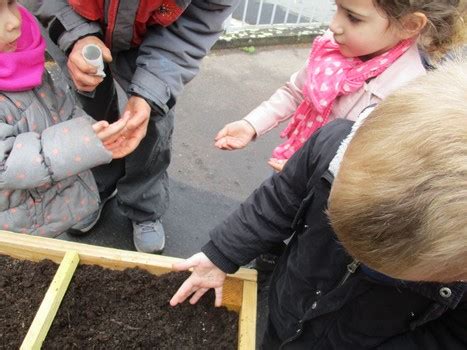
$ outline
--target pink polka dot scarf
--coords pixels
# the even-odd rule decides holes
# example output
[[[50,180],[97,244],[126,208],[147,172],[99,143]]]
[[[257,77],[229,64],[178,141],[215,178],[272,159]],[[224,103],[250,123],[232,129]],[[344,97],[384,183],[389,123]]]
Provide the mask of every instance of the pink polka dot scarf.
[[[307,63],[307,79],[302,91],[304,99],[298,107],[288,125],[280,136],[288,140],[276,147],[273,152],[273,158],[285,160],[290,158],[308,139],[317,129],[326,124],[334,103],[337,97],[355,92],[369,79],[378,76],[405,52],[409,49],[414,40],[404,40],[388,51],[364,62],[359,58],[346,58],[341,54],[338,46],[331,36],[327,33],[315,39]]]
[[[22,20],[21,27],[21,35],[18,40],[16,52],[0,52],[0,91],[23,91],[28,90],[40,85],[42,82],[42,76],[45,68],[44,64],[45,60],[45,41],[41,34],[39,26],[33,15],[29,13],[26,9],[18,5]]]

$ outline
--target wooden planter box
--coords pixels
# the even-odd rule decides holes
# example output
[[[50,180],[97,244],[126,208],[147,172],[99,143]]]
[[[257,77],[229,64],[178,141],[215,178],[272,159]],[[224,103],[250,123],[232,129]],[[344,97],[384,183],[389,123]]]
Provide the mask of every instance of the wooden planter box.
[[[172,264],[182,260],[177,258],[115,249],[59,240],[13,233],[0,230],[0,254],[8,255],[14,258],[35,261],[49,259],[57,263],[61,264],[51,284],[22,344],[21,349],[40,349],[41,345],[44,340],[77,265],[82,264],[96,265],[115,270],[122,270],[127,268],[138,267],[156,275],[160,275],[171,271]],[[236,274],[228,276],[225,282],[223,296],[223,305],[239,313],[238,349],[245,350],[255,350],[257,294],[256,271],[248,269],[240,269]]]

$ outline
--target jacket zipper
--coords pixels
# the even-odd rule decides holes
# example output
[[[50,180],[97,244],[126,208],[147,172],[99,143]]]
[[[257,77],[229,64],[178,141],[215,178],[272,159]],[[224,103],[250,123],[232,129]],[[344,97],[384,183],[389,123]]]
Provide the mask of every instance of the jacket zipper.
[[[356,272],[356,271],[360,265],[360,263],[358,260],[354,260],[349,264],[347,265],[347,269],[346,273],[339,284],[339,286],[342,286],[352,274]]]
[[[354,260],[349,264],[347,266],[347,270],[344,276],[338,286],[342,286],[348,279],[352,274],[356,272],[356,271],[360,265],[360,263],[358,260]],[[298,338],[301,334],[302,332],[297,330],[296,334],[282,343],[279,349],[280,350],[284,348],[284,346]]]
[[[45,225],[44,224],[44,209],[42,199],[42,197],[39,192],[36,188],[28,190],[29,191],[33,197],[34,203],[35,208],[39,202],[40,204],[40,208],[41,212],[39,213],[38,214],[36,210],[36,223],[41,226]],[[33,92],[37,100],[40,103],[48,117],[48,121],[52,121],[52,116],[48,107],[39,94],[36,88],[35,89],[34,87]],[[53,182],[52,178],[51,177],[51,182]],[[45,123],[48,124],[48,122]]]

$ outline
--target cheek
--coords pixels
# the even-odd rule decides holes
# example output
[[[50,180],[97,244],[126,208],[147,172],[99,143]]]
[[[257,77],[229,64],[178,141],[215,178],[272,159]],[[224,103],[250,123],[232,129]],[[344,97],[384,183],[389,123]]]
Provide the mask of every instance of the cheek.
[[[341,52],[344,56],[351,57],[356,57],[366,55],[371,48],[372,44],[370,41],[366,40],[367,36],[363,35],[360,35],[356,32],[354,36],[348,37],[345,44],[341,48]]]

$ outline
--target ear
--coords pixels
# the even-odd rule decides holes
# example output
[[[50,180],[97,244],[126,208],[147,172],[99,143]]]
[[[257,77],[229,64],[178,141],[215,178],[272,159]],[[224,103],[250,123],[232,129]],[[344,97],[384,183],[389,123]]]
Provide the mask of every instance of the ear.
[[[420,34],[427,24],[428,20],[425,14],[419,12],[415,12],[404,17],[401,22],[402,26],[400,36],[401,34],[401,39],[406,39],[411,38]]]

